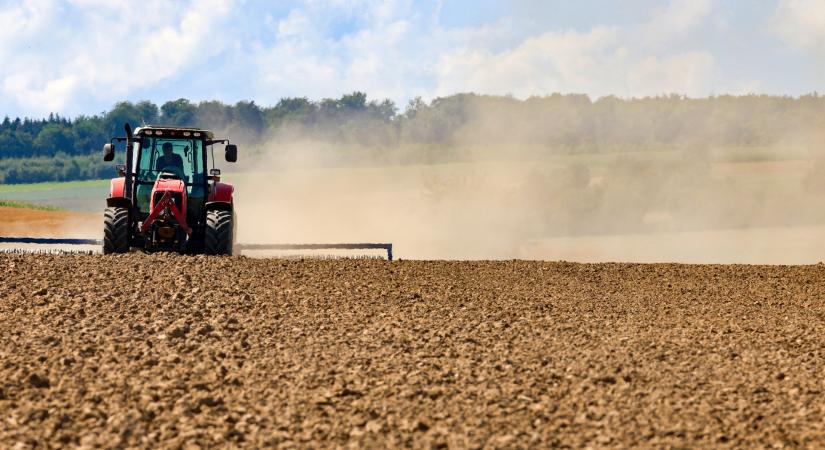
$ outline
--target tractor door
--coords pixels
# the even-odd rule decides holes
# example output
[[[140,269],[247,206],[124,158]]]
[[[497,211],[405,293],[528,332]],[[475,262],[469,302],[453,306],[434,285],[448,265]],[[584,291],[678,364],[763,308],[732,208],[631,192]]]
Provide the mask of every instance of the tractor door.
[[[145,137],[141,139],[140,151],[135,152],[137,161],[134,166],[136,168],[134,205],[142,216],[148,215],[150,206],[151,194],[157,175],[153,170],[155,159],[155,139]]]

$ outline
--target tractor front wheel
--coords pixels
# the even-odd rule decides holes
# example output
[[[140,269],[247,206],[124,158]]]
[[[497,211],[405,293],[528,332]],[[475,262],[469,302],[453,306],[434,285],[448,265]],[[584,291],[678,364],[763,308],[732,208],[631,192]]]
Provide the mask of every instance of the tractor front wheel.
[[[129,213],[127,208],[117,207],[106,207],[104,214],[104,229],[103,254],[121,253],[125,253],[129,251],[128,234],[128,219]]]
[[[207,211],[205,237],[204,241],[205,247],[205,253],[208,255],[231,255],[233,244],[233,226],[232,213],[228,211],[216,210]]]

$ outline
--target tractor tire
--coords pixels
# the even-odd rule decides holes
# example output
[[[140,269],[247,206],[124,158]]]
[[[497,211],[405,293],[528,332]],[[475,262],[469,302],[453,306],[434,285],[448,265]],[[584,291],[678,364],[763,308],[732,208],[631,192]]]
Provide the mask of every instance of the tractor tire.
[[[205,254],[210,255],[232,255],[233,245],[233,217],[230,211],[215,210],[207,211],[204,245]]]
[[[129,252],[128,233],[129,212],[127,208],[117,207],[107,207],[104,212],[104,227],[103,254],[124,253]]]

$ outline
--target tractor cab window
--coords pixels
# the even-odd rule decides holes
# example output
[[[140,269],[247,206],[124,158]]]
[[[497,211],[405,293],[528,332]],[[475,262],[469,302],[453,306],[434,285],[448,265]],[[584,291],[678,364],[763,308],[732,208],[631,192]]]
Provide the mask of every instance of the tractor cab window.
[[[153,185],[162,173],[173,174],[186,183],[188,195],[197,197],[201,196],[205,182],[205,168],[202,149],[202,141],[198,139],[186,139],[145,136],[140,139],[140,151],[135,153],[138,155],[136,180],[137,186],[137,205],[141,212],[149,212],[149,198]]]

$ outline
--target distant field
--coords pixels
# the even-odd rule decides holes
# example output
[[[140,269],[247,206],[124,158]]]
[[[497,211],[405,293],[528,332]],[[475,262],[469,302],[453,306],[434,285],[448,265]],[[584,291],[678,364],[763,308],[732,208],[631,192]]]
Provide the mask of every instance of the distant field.
[[[105,206],[104,200],[108,192],[109,180],[90,180],[86,181],[59,182],[24,184],[10,184],[0,185],[0,201],[20,202],[43,206],[51,206],[71,211],[86,212],[100,212]]]

